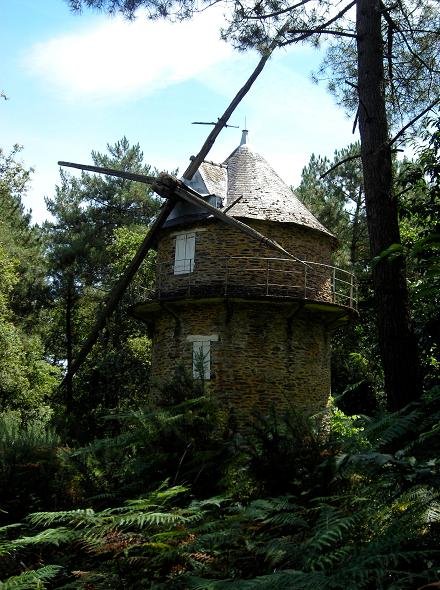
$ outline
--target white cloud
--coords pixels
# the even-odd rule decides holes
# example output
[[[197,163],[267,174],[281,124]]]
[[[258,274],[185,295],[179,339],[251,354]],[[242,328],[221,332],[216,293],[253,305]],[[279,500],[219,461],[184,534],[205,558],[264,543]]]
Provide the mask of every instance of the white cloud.
[[[246,117],[250,141],[254,148],[264,156],[288,184],[297,185],[300,181],[301,170],[307,164],[312,153],[323,155],[332,156],[335,149],[344,147],[357,139],[357,135],[351,135],[352,121],[347,119],[342,109],[338,108],[324,86],[314,84],[307,73],[317,66],[321,58],[312,48],[294,47],[288,52],[274,55],[230,121],[236,124],[244,123]],[[226,94],[228,92],[225,80],[226,66],[223,64],[209,72],[205,79],[211,86]],[[254,56],[245,56],[246,62],[240,57],[240,71],[240,80],[235,76],[235,92],[249,75],[258,60]],[[229,88],[229,96],[234,96]]]
[[[184,80],[194,78],[215,64],[227,59],[233,52],[232,48],[219,39],[219,24],[223,16],[218,10],[212,9],[189,21],[181,23],[172,23],[165,21],[148,21],[141,13],[136,20],[131,22],[118,18],[99,20],[97,25],[79,32],[57,36],[33,46],[26,60],[28,67],[48,84],[55,87],[65,98],[108,99],[140,94],[146,95],[159,88],[163,88]]]

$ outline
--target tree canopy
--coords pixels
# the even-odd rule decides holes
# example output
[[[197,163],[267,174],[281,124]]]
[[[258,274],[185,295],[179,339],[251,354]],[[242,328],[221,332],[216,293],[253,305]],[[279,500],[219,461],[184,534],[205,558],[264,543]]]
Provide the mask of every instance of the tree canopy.
[[[96,315],[128,256],[132,256],[159,208],[159,203],[145,186],[126,180],[83,173],[79,179],[61,171],[61,184],[56,187],[55,197],[46,201],[54,220],[44,225],[49,265],[51,293],[55,308],[50,340],[54,363],[65,364],[68,372],[83,341],[87,336]],[[114,321],[108,322],[88,370],[84,371],[75,391],[71,382],[67,383],[66,404],[68,413],[75,412],[89,403],[96,409],[100,406],[115,407],[125,399],[131,399],[135,392],[127,393],[130,388],[145,389],[148,376],[148,358],[149,340],[142,336],[140,327],[127,317],[126,311],[120,310]],[[145,174],[150,173],[150,167],[143,162],[143,155],[138,145],[131,146],[125,137],[115,144],[108,146],[108,154],[92,153],[93,162],[98,165]],[[126,296],[124,309],[142,295],[139,291],[142,280],[146,286],[149,281],[147,269],[132,287]],[[84,399],[82,393],[87,387],[83,379],[94,389],[94,400]],[[145,354],[141,354],[140,340],[144,342]]]

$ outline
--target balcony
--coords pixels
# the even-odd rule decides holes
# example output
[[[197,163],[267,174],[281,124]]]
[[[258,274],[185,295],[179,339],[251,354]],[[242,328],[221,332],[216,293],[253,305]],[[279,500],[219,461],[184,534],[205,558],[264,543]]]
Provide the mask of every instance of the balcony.
[[[174,260],[157,263],[155,271],[155,283],[152,289],[148,289],[147,300],[161,301],[186,298],[229,297],[252,299],[290,299],[330,304],[357,311],[357,287],[353,273],[331,266],[314,262],[275,258],[251,257],[227,257],[223,258],[196,256],[196,260],[180,261],[177,269]]]

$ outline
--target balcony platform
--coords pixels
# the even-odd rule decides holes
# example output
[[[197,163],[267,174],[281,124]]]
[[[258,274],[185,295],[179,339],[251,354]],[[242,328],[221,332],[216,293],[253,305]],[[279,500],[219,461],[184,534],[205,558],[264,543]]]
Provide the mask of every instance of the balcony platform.
[[[325,318],[326,323],[332,331],[357,318],[359,313],[355,310],[336,304],[286,297],[280,298],[272,296],[255,298],[237,297],[230,296],[224,297],[219,296],[215,297],[192,297],[188,298],[174,297],[147,300],[135,305],[130,309],[131,315],[149,325],[153,324],[158,313],[175,310],[177,312],[179,307],[185,307],[189,305],[196,307],[202,307],[216,305],[240,306],[254,304],[278,306],[288,312],[288,315],[318,314]]]
[[[146,289],[146,299],[162,301],[167,300],[220,297],[254,299],[289,299],[320,302],[345,307],[351,310],[357,311],[357,287],[354,275],[347,271],[333,266],[307,261],[277,258],[255,257],[199,257],[194,260],[178,261],[178,267],[174,261],[158,262],[155,269],[155,283],[150,289]]]
[[[260,303],[291,307],[293,313],[311,313],[325,315],[325,321],[332,327],[338,327],[357,316],[357,286],[353,274],[336,267],[312,262],[287,259],[254,257],[206,258],[198,258],[194,261],[188,261],[185,267],[191,271],[175,273],[174,262],[163,262],[156,265],[156,281],[151,289],[146,289],[144,302],[138,304],[132,308],[132,315],[150,324],[160,310],[184,305],[241,304]]]

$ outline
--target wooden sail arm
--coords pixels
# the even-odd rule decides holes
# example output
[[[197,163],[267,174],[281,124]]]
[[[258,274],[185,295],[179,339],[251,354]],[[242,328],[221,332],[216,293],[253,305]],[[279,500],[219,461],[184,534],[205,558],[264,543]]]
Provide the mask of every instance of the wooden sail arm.
[[[183,175],[184,179],[191,180],[211,149],[217,137],[223,128],[228,126],[227,123],[232,114],[260,74],[273,51],[275,44],[272,44],[270,48],[266,50],[264,54],[261,58],[256,68],[243,86],[236,95],[227,108],[224,113],[218,120],[199,152],[193,159]]]
[[[274,240],[269,238],[248,225],[226,214],[203,199],[199,193],[175,177],[166,173],[162,173],[155,177],[145,176],[128,172],[95,166],[69,163],[60,161],[59,165],[85,170],[137,181],[149,185],[156,193],[165,198],[175,198],[176,196],[189,203],[205,210],[220,220],[256,240],[261,244],[271,248],[282,254],[286,257],[294,260],[304,265],[305,263],[284,248]]]
[[[121,178],[139,182],[146,184],[152,185],[157,181],[157,177],[143,175],[126,171],[119,170],[102,167],[95,166],[62,161],[58,161],[58,166],[68,167],[78,169],[84,171],[96,172],[102,174]]]
[[[287,257],[305,265],[307,264],[289,252],[274,240],[268,237],[246,224],[226,214],[201,198],[201,195],[180,181],[174,190],[174,194],[191,204],[201,207],[223,222],[237,229],[243,233],[256,240],[262,245],[273,249]]]
[[[88,337],[83,344],[78,354],[63,381],[61,387],[65,386],[73,377],[87,357],[97,340],[101,331],[105,326],[109,317],[110,317],[120,301],[125,291],[132,280],[148,252],[154,244],[159,230],[168,217],[174,207],[175,203],[173,199],[168,199],[163,206],[158,216],[150,228],[148,232],[133,258],[111,291],[103,307],[99,313],[95,323]]]

